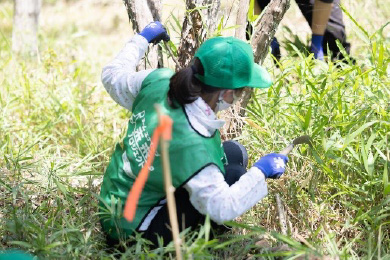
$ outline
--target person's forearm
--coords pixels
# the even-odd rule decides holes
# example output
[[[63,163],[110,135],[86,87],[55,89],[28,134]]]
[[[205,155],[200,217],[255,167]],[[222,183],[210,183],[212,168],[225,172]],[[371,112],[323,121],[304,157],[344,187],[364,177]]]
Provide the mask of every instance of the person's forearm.
[[[106,90],[115,101],[122,106],[130,110],[135,99],[140,89],[144,78],[153,70],[145,70],[136,72],[136,68],[140,61],[144,56],[149,43],[145,38],[139,35],[136,35],[130,39],[116,57],[107,65],[102,69],[102,82]]]
[[[312,33],[316,35],[324,35],[327,25],[331,13],[332,7],[332,2],[334,1],[315,0],[314,5],[312,19]]]
[[[264,174],[260,170],[255,167],[253,167],[234,184],[230,186],[225,182],[222,174],[216,166],[211,165],[204,169],[195,176],[184,186],[190,192],[190,200],[193,206],[202,214],[209,214],[211,219],[216,223],[220,224],[226,221],[231,220],[243,214],[260,200],[268,194],[267,185]]]

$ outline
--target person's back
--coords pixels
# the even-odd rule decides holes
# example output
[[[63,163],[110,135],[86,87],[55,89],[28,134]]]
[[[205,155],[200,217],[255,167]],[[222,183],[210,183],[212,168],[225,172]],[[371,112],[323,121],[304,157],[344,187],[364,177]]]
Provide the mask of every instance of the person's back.
[[[172,140],[169,149],[172,178],[174,187],[178,188],[196,173],[208,165],[215,164],[224,174],[224,155],[218,129],[212,137],[206,137],[197,132],[188,120],[185,110],[180,106],[173,108],[169,103],[167,97],[170,79],[173,73],[170,69],[156,69],[146,77],[132,107],[132,115],[129,121],[127,133],[122,146],[118,145],[107,169],[102,186],[100,196],[105,203],[101,203],[101,213],[108,212],[112,206],[111,197],[115,198],[114,205],[119,211],[105,215],[101,222],[104,230],[112,238],[119,239],[119,233],[123,233],[127,236],[132,235],[134,230],[140,231],[144,229],[140,224],[150,211],[159,207],[161,201],[165,199],[165,195],[160,153],[158,149],[153,165],[150,171],[150,175],[138,203],[135,220],[129,224],[124,218],[122,212],[129,190],[146,161],[150,148],[152,134],[157,125],[157,115],[154,105],[159,104],[163,109],[164,113],[170,116],[173,120]]]

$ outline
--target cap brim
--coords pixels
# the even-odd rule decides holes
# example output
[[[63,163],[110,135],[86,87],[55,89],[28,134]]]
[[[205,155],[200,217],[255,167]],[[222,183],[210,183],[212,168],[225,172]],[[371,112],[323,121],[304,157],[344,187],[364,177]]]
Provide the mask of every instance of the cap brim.
[[[252,76],[250,81],[247,87],[256,88],[267,88],[271,86],[273,82],[272,81],[270,75],[266,70],[266,69],[255,63],[253,67]]]

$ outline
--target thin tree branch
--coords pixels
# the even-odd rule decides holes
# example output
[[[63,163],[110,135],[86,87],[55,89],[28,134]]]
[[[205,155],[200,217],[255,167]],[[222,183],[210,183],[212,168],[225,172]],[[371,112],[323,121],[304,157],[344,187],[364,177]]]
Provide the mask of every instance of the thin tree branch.
[[[168,51],[170,55],[170,56],[173,60],[175,62],[177,70],[181,70],[182,69],[181,65],[177,59],[174,55],[171,49],[167,43],[165,42],[164,41],[164,46]]]

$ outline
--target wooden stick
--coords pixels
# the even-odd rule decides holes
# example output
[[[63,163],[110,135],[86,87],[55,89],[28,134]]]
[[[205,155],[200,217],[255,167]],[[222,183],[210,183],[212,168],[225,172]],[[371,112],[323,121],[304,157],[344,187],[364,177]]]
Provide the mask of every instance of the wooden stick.
[[[180,246],[181,246],[181,240],[179,234],[179,228],[177,216],[176,205],[174,194],[175,189],[172,184],[169,157],[169,142],[163,138],[160,139],[162,161],[164,178],[164,183],[167,200],[167,204],[168,208],[170,222],[172,230],[173,239],[176,252],[176,259],[182,260],[182,254]],[[157,111],[159,118],[161,117],[162,113],[160,105],[156,104],[155,107]]]
[[[283,235],[287,235],[287,226],[286,222],[285,215],[282,203],[281,204],[281,199],[279,194],[276,194],[275,197],[276,197],[277,207],[279,217],[279,221],[281,229],[281,231]]]

